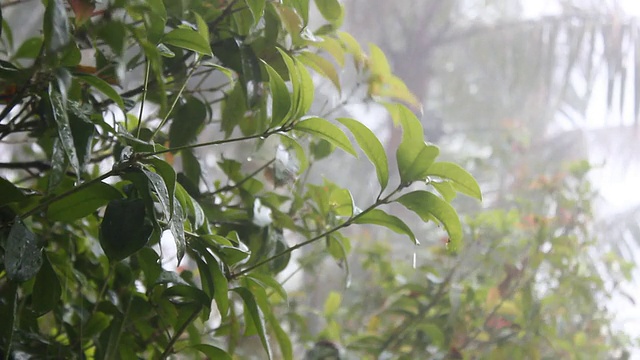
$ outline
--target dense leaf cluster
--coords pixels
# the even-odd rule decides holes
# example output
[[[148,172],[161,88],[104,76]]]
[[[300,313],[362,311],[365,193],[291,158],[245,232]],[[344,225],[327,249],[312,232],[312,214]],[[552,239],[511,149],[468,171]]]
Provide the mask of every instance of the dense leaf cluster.
[[[12,35],[23,31],[6,14],[26,10],[3,6],[0,88],[4,105],[0,113],[0,141],[12,157],[0,179],[0,350],[6,358],[26,354],[38,357],[77,358],[164,358],[176,352],[228,360],[250,335],[257,335],[268,358],[294,359],[291,339],[272,310],[274,304],[288,297],[275,276],[288,265],[292,251],[324,239],[330,255],[345,259],[351,246],[340,230],[354,224],[379,224],[418,242],[410,227],[383,207],[398,202],[424,220],[442,224],[450,236],[449,248],[454,251],[462,239],[460,220],[448,201],[456,191],[481,199],[476,181],[458,165],[436,161],[439,150],[424,141],[421,123],[403,103],[416,107],[417,100],[391,71],[382,51],[372,45],[368,56],[350,35],[339,30],[344,10],[336,0],[314,2],[326,24],[310,30],[310,0],[280,2],[261,0],[200,1],[118,0],[101,2],[46,0],[41,30],[18,44]],[[367,101],[384,104],[405,133],[395,155],[399,174],[391,176],[388,155],[377,136],[359,120],[329,117],[311,110],[314,103],[314,76],[327,79],[341,91],[341,67],[352,69],[366,79]],[[328,156],[337,148],[356,157],[361,151],[374,165],[380,189],[372,204],[356,205],[349,191],[327,180],[321,185],[307,184],[303,179],[311,163]],[[267,158],[257,169],[246,170],[245,161],[219,156],[220,177],[211,179],[195,148],[219,150],[231,144],[245,142],[260,147]],[[163,239],[174,240],[179,271],[166,271],[160,249],[167,246]],[[306,239],[293,245],[285,233]]]

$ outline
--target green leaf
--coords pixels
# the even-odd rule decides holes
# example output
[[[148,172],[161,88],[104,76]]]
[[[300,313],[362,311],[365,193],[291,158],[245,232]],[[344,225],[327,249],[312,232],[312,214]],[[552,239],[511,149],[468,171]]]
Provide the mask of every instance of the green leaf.
[[[348,138],[340,128],[326,120],[321,118],[313,117],[301,121],[295,124],[294,129],[305,132],[323,139],[326,140],[336,146],[357,157],[357,155]]]
[[[170,198],[167,186],[162,176],[156,173],[143,168],[142,171],[148,180],[149,184],[151,185],[154,190],[159,201],[164,215],[166,220],[170,220],[173,214],[172,201]],[[175,178],[174,183],[175,185]]]
[[[279,345],[282,357],[283,360],[293,360],[293,349],[290,337],[283,329],[281,325],[281,322],[272,312],[267,314],[267,320],[270,324],[277,341]]]
[[[338,73],[332,63],[328,60],[321,56],[314,53],[308,51],[304,51],[299,54],[296,58],[297,59],[314,70],[319,74],[329,79],[338,90],[341,91],[341,87],[340,80]]]
[[[43,261],[42,247],[40,241],[33,232],[32,233],[17,216],[6,240],[4,258],[4,264],[7,276],[11,281],[22,282],[27,281],[36,275],[40,269]]]
[[[257,56],[253,48],[242,41],[236,38],[236,41],[239,51],[241,69],[240,78],[242,82],[244,94],[246,95],[247,107],[251,109],[258,105],[262,97],[259,83],[260,84],[262,81],[262,75],[259,58]]]
[[[424,142],[424,135],[421,123],[409,109],[403,106],[398,106],[398,119],[402,126],[403,130],[403,135],[402,140],[397,150],[396,154],[399,172],[402,183],[409,183],[426,178],[428,169],[439,154],[439,149],[433,145],[429,145]]]
[[[14,59],[33,59],[37,58],[41,48],[43,45],[43,39],[40,37],[32,37],[23,42],[13,56]]]
[[[446,338],[442,330],[438,326],[434,324],[424,323],[420,323],[417,327],[417,329],[425,333],[429,338],[431,343],[438,347],[442,349],[446,346]]]
[[[339,0],[316,0],[315,2],[318,9],[322,15],[325,19],[332,22],[341,19],[343,10]]]
[[[113,317],[102,312],[98,311],[93,313],[89,319],[83,327],[82,335],[87,338],[91,338],[96,335],[99,335],[108,328],[111,322]]]
[[[44,255],[42,265],[35,279],[32,296],[32,308],[38,315],[42,315],[54,309],[60,299],[62,291],[59,279],[48,259],[46,255]]]
[[[347,118],[339,118],[338,121],[349,129],[365,154],[375,167],[378,180],[381,186],[381,191],[385,189],[388,184],[389,171],[388,168],[388,161],[384,147],[372,131],[362,123],[356,120]]]
[[[207,115],[207,106],[201,101],[193,96],[189,96],[184,104],[181,105],[176,111],[170,126],[169,134],[170,146],[173,147],[178,147],[190,144],[196,140],[197,136],[201,131],[204,125]]]
[[[285,303],[288,302],[288,296],[286,291],[282,285],[277,279],[272,276],[268,274],[257,272],[252,272],[246,275],[253,279],[264,287],[269,287],[275,291],[275,292]]]
[[[110,99],[122,109],[124,109],[125,105],[121,97],[109,83],[98,77],[90,74],[82,73],[75,73],[74,76],[102,93]]]
[[[163,293],[163,296],[172,297],[180,297],[194,301],[200,305],[204,307],[209,308],[212,299],[207,296],[207,294],[195,286],[178,284],[166,289]]]
[[[340,188],[335,188],[331,193],[329,200],[329,204],[336,215],[349,217],[353,215],[354,211],[354,203],[352,195],[348,189]]]
[[[45,10],[43,31],[44,33],[44,41],[48,50],[52,53],[56,53],[67,45],[71,39],[69,31],[70,28],[65,5],[62,0],[48,0],[47,5]]]
[[[58,201],[54,202],[48,207],[47,216],[51,221],[73,221],[84,217],[94,212],[99,208],[106,205],[109,201],[122,198],[122,194],[112,186],[102,182],[96,182],[70,195],[65,197]]]
[[[257,24],[263,16],[266,2],[263,0],[245,0],[245,1],[251,12],[254,20],[253,25]]]
[[[384,78],[391,75],[391,68],[386,57],[384,53],[380,48],[373,44],[369,45],[370,52],[369,65],[372,75]]]
[[[144,160],[153,166],[157,174],[161,176],[163,182],[166,187],[168,200],[169,200],[169,209],[170,214],[174,214],[175,194],[176,184],[177,180],[177,176],[172,166],[165,161],[156,157],[152,157]]]
[[[397,233],[407,235],[415,244],[419,243],[411,229],[399,218],[395,216],[387,214],[386,212],[380,209],[374,209],[356,218],[354,223],[359,224],[370,224],[384,226]]]
[[[458,215],[452,206],[440,198],[436,195],[424,190],[419,190],[402,195],[396,201],[417,214],[425,222],[430,220],[434,217],[444,226],[450,238],[451,244],[450,246],[451,250],[456,250],[462,238],[463,233]]]
[[[313,102],[315,89],[312,78],[305,66],[298,60],[294,59],[294,64],[295,62],[297,72],[300,80],[300,97],[299,101],[298,112],[296,118],[306,115],[309,111]]]
[[[210,41],[210,32],[207,24],[205,20],[196,12],[192,12],[196,20],[196,24],[198,32],[209,45]]]
[[[324,304],[324,308],[323,312],[325,317],[330,317],[334,316],[337,312],[339,308],[342,301],[342,297],[341,294],[335,291],[331,291],[326,299]]]
[[[231,290],[238,294],[243,300],[249,313],[244,316],[249,316],[256,328],[260,339],[269,359],[271,360],[273,357],[269,341],[267,335],[264,317],[262,311],[257,304],[254,295],[246,288],[242,287],[238,287]]]
[[[0,206],[14,202],[19,202],[27,198],[26,197],[21,190],[16,187],[14,184],[3,177],[0,177],[0,192],[2,195],[0,198]]]
[[[269,75],[269,84],[272,100],[272,117],[271,126],[274,127],[282,124],[289,120],[287,117],[291,108],[291,98],[287,87],[284,81],[276,71],[269,65],[265,61],[263,63]]]
[[[221,266],[215,258],[207,252],[205,255],[213,278],[214,292],[214,298],[222,319],[226,319],[229,313],[228,280],[222,270]]]
[[[177,28],[164,35],[162,42],[166,44],[193,51],[205,55],[212,56],[212,52],[209,43],[201,34],[194,30],[182,28]]]
[[[78,181],[80,178],[80,165],[75,146],[73,136],[70,125],[66,105],[61,94],[50,86],[49,89],[49,93],[53,117],[57,125],[58,138],[59,138],[69,161],[77,176]]]
[[[290,110],[286,117],[288,119],[296,119],[304,115],[308,112],[313,101],[314,93],[314,87],[312,79],[308,71],[302,63],[292,58],[283,50],[277,47],[287,68],[293,91],[292,98],[292,105]]]
[[[192,348],[202,353],[209,359],[232,360],[232,357],[225,351],[217,347],[211,345],[203,344],[193,345]]]
[[[180,204],[178,201],[173,208],[173,215],[170,221],[170,230],[175,241],[177,254],[176,255],[179,265],[185,254],[186,250],[186,241],[184,229],[184,225],[183,212]]]
[[[144,199],[117,199],[109,202],[105,211],[104,217],[100,227],[100,244],[107,257],[112,261],[116,261],[121,260],[133,254],[145,246],[153,231],[153,226],[145,221],[146,217],[146,207]]]
[[[427,176],[436,176],[445,179],[450,180],[458,191],[462,193],[482,201],[482,194],[479,186],[477,182],[470,173],[469,173],[457,164],[449,162],[439,162],[431,164],[427,172]]]

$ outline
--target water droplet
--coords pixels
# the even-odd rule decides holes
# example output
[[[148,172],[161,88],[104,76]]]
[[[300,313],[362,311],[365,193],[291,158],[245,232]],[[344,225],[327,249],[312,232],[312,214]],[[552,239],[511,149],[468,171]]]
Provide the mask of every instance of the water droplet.
[[[417,238],[415,241],[415,245],[419,245],[418,246],[422,244],[420,242]]]
[[[415,251],[413,254],[412,264],[412,268],[415,269],[417,268],[417,255]]]
[[[248,156],[250,157],[247,157],[247,162],[251,162],[252,161],[252,157]]]
[[[265,140],[266,138],[266,136],[260,136],[260,138],[259,136],[260,140]]]

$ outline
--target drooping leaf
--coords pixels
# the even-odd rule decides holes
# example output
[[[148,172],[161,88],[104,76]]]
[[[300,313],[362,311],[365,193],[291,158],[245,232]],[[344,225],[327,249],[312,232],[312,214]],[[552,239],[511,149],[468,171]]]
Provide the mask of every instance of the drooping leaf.
[[[32,296],[32,307],[38,315],[42,315],[54,309],[60,299],[62,293],[62,289],[58,277],[50,263],[46,255],[44,255],[42,265],[36,276]]]
[[[387,156],[383,146],[373,132],[367,127],[359,121],[347,118],[339,118],[337,120],[349,129],[365,154],[375,167],[379,183],[381,186],[381,191],[385,189],[388,183],[389,172]]]
[[[47,210],[47,215],[50,220],[55,221],[73,221],[84,217],[94,212],[101,207],[106,205],[109,201],[122,198],[122,194],[115,188],[103,182],[96,182],[82,189],[51,204]]]
[[[482,194],[479,186],[477,182],[473,177],[473,176],[457,164],[449,162],[436,162],[431,165],[427,171],[427,176],[436,176],[445,179],[450,180],[455,188],[462,193],[482,201]]]
[[[184,229],[184,222],[182,209],[179,202],[176,202],[173,208],[173,215],[170,220],[170,230],[173,236],[176,246],[176,254],[177,260],[179,265],[186,252],[186,241]]]
[[[418,242],[412,230],[398,217],[391,215],[380,209],[374,209],[356,218],[354,223],[359,224],[370,224],[384,226],[399,234],[407,235],[416,245]]]
[[[27,281],[36,275],[40,269],[43,262],[42,246],[40,241],[36,235],[28,229],[20,219],[16,217],[10,231],[6,241],[4,257],[4,263],[7,276],[11,281],[22,282]]]
[[[100,226],[100,244],[107,257],[112,261],[116,261],[121,260],[133,254],[145,246],[153,231],[153,226],[146,221],[146,207],[144,199],[118,199],[110,201],[106,208],[103,220]]]
[[[123,99],[118,93],[109,83],[102,79],[96,76],[90,74],[82,73],[74,73],[74,76],[92,87],[102,93],[110,99],[122,109],[124,109],[125,105]]]
[[[246,44],[241,39],[236,39],[236,41],[239,51],[241,69],[240,78],[243,86],[243,90],[246,97],[247,107],[251,109],[258,105],[262,97],[260,88],[262,80],[262,76],[259,59],[252,47]]]
[[[51,157],[51,170],[48,175],[47,192],[49,194],[53,193],[56,189],[63,181],[68,167],[68,163],[63,145],[59,138],[56,137],[53,142],[53,145]]]
[[[70,164],[76,173],[78,181],[80,178],[80,165],[76,150],[67,112],[67,108],[62,96],[59,92],[50,87],[49,92],[53,117],[57,125],[58,137],[60,140]]]
[[[211,47],[205,38],[198,32],[191,29],[181,28],[177,28],[162,36],[162,42],[166,44],[193,51],[203,55],[211,56],[212,54]]]
[[[340,128],[326,120],[321,118],[313,117],[301,121],[295,124],[294,129],[308,133],[328,141],[336,146],[357,157],[357,154],[353,148],[348,138]]]
[[[172,214],[174,213],[175,193],[177,178],[176,173],[174,169],[170,164],[163,160],[156,157],[152,157],[145,160],[153,166],[157,173],[162,179],[165,185],[167,190],[167,194],[169,202],[169,210]]]
[[[43,31],[44,33],[44,41],[48,50],[52,53],[56,53],[67,45],[70,41],[69,24],[65,4],[60,0],[49,0],[45,10]]]
[[[146,169],[142,169],[142,173],[145,175],[156,194],[157,197],[161,205],[166,220],[170,220],[173,214],[172,201],[170,198],[167,186],[162,176],[157,173],[151,171]],[[175,186],[175,179],[174,184]]]
[[[445,228],[450,238],[450,246],[451,250],[456,250],[462,238],[462,229],[458,215],[452,206],[434,194],[423,190],[418,190],[403,195],[396,201],[415,213],[424,221],[428,221],[435,217]]]
[[[258,335],[267,354],[268,360],[273,358],[271,347],[267,335],[264,314],[257,304],[254,296],[250,290],[244,287],[238,287],[231,290],[238,294],[244,301],[248,314],[244,315],[249,317],[248,320],[252,321],[256,328]]]

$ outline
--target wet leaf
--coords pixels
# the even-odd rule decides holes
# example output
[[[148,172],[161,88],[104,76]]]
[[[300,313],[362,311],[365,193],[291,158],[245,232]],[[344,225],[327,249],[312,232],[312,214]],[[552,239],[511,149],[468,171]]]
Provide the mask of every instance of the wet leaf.
[[[15,218],[13,226],[12,226],[6,241],[4,257],[5,270],[8,278],[13,281],[19,282],[23,282],[35,277],[42,265],[43,261],[42,246],[40,241],[34,233],[29,230],[19,218]]]
[[[239,287],[231,290],[238,294],[243,300],[248,312],[245,316],[247,320],[253,322],[258,333],[258,335],[267,354],[268,359],[273,359],[272,351],[270,345],[267,335],[264,314],[256,302],[254,295],[247,288]]]

